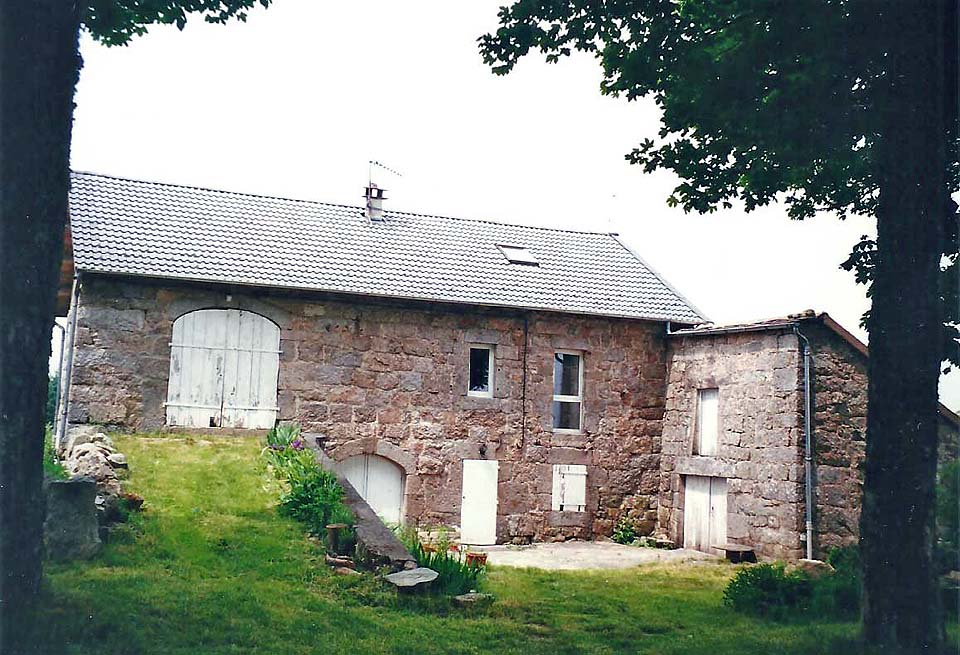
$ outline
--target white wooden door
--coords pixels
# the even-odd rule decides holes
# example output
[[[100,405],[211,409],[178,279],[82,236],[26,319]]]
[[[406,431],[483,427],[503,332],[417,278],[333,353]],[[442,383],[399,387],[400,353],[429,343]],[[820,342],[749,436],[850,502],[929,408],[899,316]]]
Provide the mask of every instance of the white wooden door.
[[[465,544],[478,545],[491,545],[496,543],[496,528],[498,497],[498,462],[494,460],[474,460],[464,459],[463,465],[461,511],[461,542]]]
[[[268,428],[274,425],[277,412],[277,382],[279,363],[279,328],[269,320],[254,313],[231,309],[205,309],[186,314],[174,321],[166,411],[168,425],[192,427],[227,427]]]
[[[401,467],[386,458],[375,455],[359,455],[344,460],[340,465],[340,470],[359,494],[385,523],[399,524],[402,518],[404,489],[404,473]]]
[[[685,476],[684,491],[684,528],[683,547],[713,553],[717,552],[715,547],[726,543],[727,484],[724,478],[692,476]]]
[[[727,482],[725,478],[712,477],[711,482],[710,493],[710,527],[709,532],[710,538],[709,545],[712,550],[708,549],[707,552],[719,553],[716,548],[726,543],[727,525]]]
[[[228,310],[226,336],[222,427],[249,428],[269,428],[274,425],[278,411],[277,400],[280,331],[276,324],[256,314],[248,312]]]

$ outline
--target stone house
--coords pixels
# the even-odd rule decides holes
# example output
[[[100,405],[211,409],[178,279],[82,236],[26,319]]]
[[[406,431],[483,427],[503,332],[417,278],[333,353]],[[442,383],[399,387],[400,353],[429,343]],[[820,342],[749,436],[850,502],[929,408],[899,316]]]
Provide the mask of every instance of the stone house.
[[[743,325],[705,326],[674,331],[668,337],[668,373],[661,453],[661,482],[658,509],[659,526],[675,538],[689,540],[691,529],[708,542],[712,531],[719,531],[728,541],[751,545],[763,556],[792,560],[805,556],[808,536],[813,556],[824,557],[830,548],[857,542],[866,428],[868,350],[865,345],[826,314],[807,313]],[[939,427],[942,460],[957,458],[958,416],[942,405]],[[810,469],[805,469],[806,440],[805,417],[810,415]],[[698,503],[712,506],[691,521],[684,511]],[[685,495],[693,487],[694,499]]]
[[[73,299],[64,377],[70,381],[65,424],[90,422],[133,431],[266,429],[280,421],[295,421],[320,439],[324,450],[372,507],[387,521],[455,525],[469,544],[608,536],[624,515],[646,532],[662,532],[681,544],[706,550],[730,541],[752,546],[763,556],[796,558],[804,552],[804,400],[809,397],[816,466],[812,476],[813,542],[819,549],[856,538],[856,495],[863,442],[866,350],[825,315],[807,315],[746,326],[716,328],[613,234],[568,231],[384,211],[382,191],[369,187],[366,207],[348,207],[74,173],[64,299]],[[956,416],[944,411],[944,431],[955,452]],[[812,392],[804,393],[804,360],[808,362]],[[803,339],[809,340],[814,364],[803,358]]]

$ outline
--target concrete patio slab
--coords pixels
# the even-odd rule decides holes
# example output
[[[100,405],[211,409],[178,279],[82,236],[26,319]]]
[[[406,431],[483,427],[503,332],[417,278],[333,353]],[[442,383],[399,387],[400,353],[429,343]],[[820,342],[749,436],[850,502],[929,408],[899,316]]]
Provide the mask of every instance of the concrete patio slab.
[[[550,570],[563,570],[622,569],[650,563],[665,562],[677,563],[687,561],[710,560],[722,559],[699,551],[683,549],[671,550],[628,546],[610,542],[569,541],[557,543],[539,543],[523,546],[506,545],[471,547],[470,550],[488,553],[488,563],[492,565]]]

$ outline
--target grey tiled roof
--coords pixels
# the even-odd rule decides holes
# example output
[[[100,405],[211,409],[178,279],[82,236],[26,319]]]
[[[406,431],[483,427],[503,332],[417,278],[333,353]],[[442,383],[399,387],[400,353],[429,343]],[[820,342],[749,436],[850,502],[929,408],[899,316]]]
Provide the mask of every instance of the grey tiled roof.
[[[72,174],[70,207],[75,266],[83,271],[369,295],[398,298],[697,323],[704,318],[613,235],[542,228],[387,211],[383,222],[369,222],[361,208],[123,179],[88,173]],[[496,244],[527,247],[539,261],[539,267],[509,263]]]

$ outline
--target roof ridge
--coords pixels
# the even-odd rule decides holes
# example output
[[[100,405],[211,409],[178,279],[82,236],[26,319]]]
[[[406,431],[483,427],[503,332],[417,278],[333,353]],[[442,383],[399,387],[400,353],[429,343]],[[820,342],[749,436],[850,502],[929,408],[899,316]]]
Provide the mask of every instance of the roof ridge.
[[[188,184],[155,181],[118,176],[89,171],[71,170],[71,175],[78,175],[103,178],[114,180],[182,189],[190,189],[215,193],[253,198],[267,199],[349,209],[355,209],[362,212],[364,207],[360,205],[352,205],[266,194],[259,194],[221,189]],[[614,233],[588,230],[580,230],[559,228],[504,222],[488,219],[484,219],[448,216],[415,212],[391,210],[385,210],[383,215],[387,218],[392,215],[406,216],[446,220],[463,221],[544,231],[586,235],[614,237]]]

